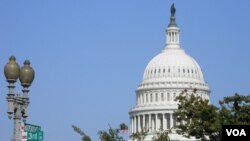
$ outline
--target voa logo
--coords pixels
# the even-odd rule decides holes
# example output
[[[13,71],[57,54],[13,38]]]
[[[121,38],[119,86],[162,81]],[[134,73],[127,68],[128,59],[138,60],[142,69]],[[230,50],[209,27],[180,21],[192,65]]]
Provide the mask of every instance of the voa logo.
[[[229,136],[233,135],[234,136],[246,136],[245,130],[244,129],[238,130],[240,129],[226,129],[227,135]]]

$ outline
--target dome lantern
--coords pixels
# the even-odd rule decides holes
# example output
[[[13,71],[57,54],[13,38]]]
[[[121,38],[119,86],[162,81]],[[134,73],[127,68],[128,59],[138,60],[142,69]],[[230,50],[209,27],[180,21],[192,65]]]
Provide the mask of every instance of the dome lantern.
[[[175,18],[176,20],[175,16],[176,10],[174,5],[173,3],[170,9],[171,16],[170,17],[170,22],[166,30],[166,45],[165,49],[176,49],[180,48],[180,30],[176,23]]]

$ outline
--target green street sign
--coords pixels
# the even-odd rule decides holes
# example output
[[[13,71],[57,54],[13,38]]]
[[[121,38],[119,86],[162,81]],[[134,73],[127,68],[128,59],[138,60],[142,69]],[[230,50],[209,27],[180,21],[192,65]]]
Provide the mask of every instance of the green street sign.
[[[24,130],[27,134],[27,141],[43,141],[43,131],[41,131],[41,127],[37,125],[29,124],[26,123],[24,129]]]
[[[29,132],[34,132],[41,131],[41,127],[36,125],[29,124],[25,124],[24,131]]]
[[[43,131],[40,131],[36,132],[27,132],[27,141],[42,141],[43,139]]]

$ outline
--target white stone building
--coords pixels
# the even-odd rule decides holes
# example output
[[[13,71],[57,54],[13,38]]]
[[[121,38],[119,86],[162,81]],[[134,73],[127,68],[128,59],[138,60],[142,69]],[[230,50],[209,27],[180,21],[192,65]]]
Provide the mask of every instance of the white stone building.
[[[167,130],[168,129],[172,129],[172,132],[169,136],[172,141],[186,141],[197,140],[194,138],[189,139],[175,133],[174,129],[177,124],[173,112],[178,108],[177,103],[174,99],[184,90],[193,91],[193,89],[197,89],[197,94],[205,99],[209,99],[210,95],[210,91],[207,84],[204,80],[203,74],[200,67],[194,58],[188,55],[180,45],[180,29],[177,25],[175,21],[175,9],[173,4],[171,8],[171,13],[170,22],[166,30],[166,41],[165,48],[149,62],[145,69],[142,81],[139,85],[136,90],[136,105],[131,109],[129,113],[130,117],[130,134],[142,131],[144,129],[149,131],[147,137],[146,135],[145,141],[150,141],[159,129]],[[128,140],[132,141],[132,137]]]

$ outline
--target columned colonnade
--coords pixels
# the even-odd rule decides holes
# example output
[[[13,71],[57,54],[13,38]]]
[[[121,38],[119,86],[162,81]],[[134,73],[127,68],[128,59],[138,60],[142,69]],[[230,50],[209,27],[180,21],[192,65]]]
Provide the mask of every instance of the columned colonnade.
[[[160,129],[166,130],[176,126],[176,119],[173,113],[153,113],[149,114],[135,114],[130,117],[130,128],[131,126],[130,132],[133,133],[139,132],[143,130],[148,130],[149,132],[149,133],[157,131]]]

